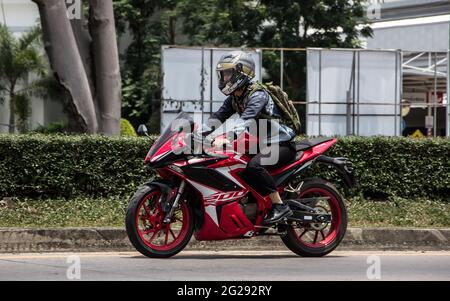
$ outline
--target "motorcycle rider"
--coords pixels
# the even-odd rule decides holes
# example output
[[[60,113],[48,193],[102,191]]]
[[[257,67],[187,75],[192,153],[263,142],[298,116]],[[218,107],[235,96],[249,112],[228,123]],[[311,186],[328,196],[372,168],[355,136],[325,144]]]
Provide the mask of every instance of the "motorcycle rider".
[[[282,120],[284,116],[282,111],[273,100],[268,92],[263,89],[253,89],[255,70],[255,63],[250,54],[242,51],[234,51],[222,56],[217,65],[216,70],[218,77],[218,86],[222,93],[228,96],[218,111],[212,114],[205,126],[211,130],[213,121],[218,120],[222,123],[235,113],[239,113],[239,118],[235,124],[234,133],[234,138],[240,135],[244,130],[248,130],[249,123],[265,119],[263,116],[269,116],[266,134],[259,135],[258,139],[264,143],[262,148],[258,148],[258,153],[249,161],[244,174],[247,181],[256,191],[264,197],[269,196],[273,205],[271,210],[265,219],[265,224],[274,224],[284,217],[291,216],[292,212],[288,205],[283,203],[277,190],[274,179],[268,172],[267,168],[274,168],[282,166],[293,160],[296,154],[294,141],[295,131],[283,123],[278,123],[275,119]],[[220,148],[229,143],[232,137],[222,138],[218,137],[213,142],[213,147]],[[278,151],[278,159],[275,164],[267,165],[263,160],[270,157],[274,151]]]

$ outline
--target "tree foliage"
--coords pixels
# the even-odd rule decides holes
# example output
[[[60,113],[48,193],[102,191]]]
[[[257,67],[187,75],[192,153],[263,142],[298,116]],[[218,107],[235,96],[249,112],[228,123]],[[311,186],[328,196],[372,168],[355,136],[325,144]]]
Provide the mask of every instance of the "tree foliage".
[[[124,103],[123,114],[130,117],[132,122],[147,122],[154,111],[154,100],[160,98],[160,45],[167,44],[235,47],[275,47],[294,48],[317,47],[340,47],[351,48],[360,46],[360,37],[370,36],[372,31],[365,17],[364,0],[296,0],[264,0],[256,1],[234,0],[225,1],[215,0],[160,0],[156,1],[134,0],[117,0],[115,4],[115,11],[118,27],[124,32],[127,25],[131,32],[133,40],[124,56]],[[285,54],[284,61],[285,70],[283,76],[285,88],[293,100],[305,100],[305,73],[306,55],[300,52],[290,52]],[[263,64],[267,76],[263,79],[280,84],[280,54],[274,51],[264,51]]]
[[[161,81],[160,62],[160,47],[164,44],[170,44],[173,40],[174,28],[170,26],[171,20],[170,14],[165,14],[175,6],[175,1],[160,0],[156,1],[136,0],[120,0],[114,2],[114,8],[116,24],[119,34],[123,34],[128,30],[132,36],[132,40],[125,53],[121,58],[122,62],[122,115],[136,125],[140,123],[147,123],[151,118],[153,121],[149,129],[153,132],[159,131],[159,100],[161,96],[160,85]]]
[[[45,59],[40,51],[40,38],[41,32],[39,27],[35,27],[18,38],[13,35],[6,26],[0,24],[0,98],[4,100],[8,98],[10,110],[9,133],[13,133],[17,127],[20,132],[27,131],[27,121],[30,114],[30,97],[34,89],[38,87],[41,78],[45,76],[45,72],[46,68]],[[16,123],[16,114],[18,118]]]

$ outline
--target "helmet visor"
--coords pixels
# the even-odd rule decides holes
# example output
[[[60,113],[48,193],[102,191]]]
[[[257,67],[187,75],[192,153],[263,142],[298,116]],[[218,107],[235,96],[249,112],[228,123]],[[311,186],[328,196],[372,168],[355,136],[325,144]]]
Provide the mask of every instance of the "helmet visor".
[[[228,83],[233,80],[234,73],[234,69],[226,69],[222,70],[217,70],[218,82],[219,89],[223,89],[227,84]]]
[[[217,72],[218,80],[221,82],[227,83],[232,77],[234,73],[234,70],[232,69],[227,69],[223,70],[218,70]]]

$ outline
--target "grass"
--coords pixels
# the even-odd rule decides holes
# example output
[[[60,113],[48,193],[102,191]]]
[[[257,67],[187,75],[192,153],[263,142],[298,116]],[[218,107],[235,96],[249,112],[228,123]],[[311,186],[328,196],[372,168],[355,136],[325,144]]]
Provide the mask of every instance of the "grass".
[[[44,199],[40,200],[24,199],[15,199],[9,202],[0,202],[0,227],[50,228],[55,227],[124,227],[124,216],[128,201],[127,197],[113,197],[105,199],[94,199],[78,197],[74,199]],[[430,227],[435,228],[450,227],[450,202],[442,200],[392,198],[386,201],[374,201],[357,198],[352,198],[347,201],[350,227]]]
[[[347,201],[349,220],[349,225],[353,227],[417,227],[421,228],[426,227],[439,228],[446,227],[450,227],[450,200],[432,200],[424,198],[418,199],[407,199],[396,197],[385,201],[380,201],[366,200],[359,198],[353,198]]]
[[[15,227],[38,228],[65,227],[124,227],[124,219],[128,198],[112,197],[105,199],[100,199],[78,198],[66,200],[67,199],[53,199],[35,200],[27,199],[15,200],[7,206],[0,206],[0,227]]]

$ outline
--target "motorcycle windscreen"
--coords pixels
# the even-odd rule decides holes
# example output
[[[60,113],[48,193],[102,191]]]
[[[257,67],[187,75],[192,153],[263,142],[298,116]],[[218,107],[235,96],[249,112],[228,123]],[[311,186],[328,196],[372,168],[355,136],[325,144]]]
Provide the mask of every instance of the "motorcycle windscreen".
[[[184,112],[180,112],[170,124],[162,131],[160,136],[154,143],[148,152],[147,157],[151,157],[170,139],[177,133],[182,131],[187,132],[192,132],[194,124],[192,117],[188,114]]]

